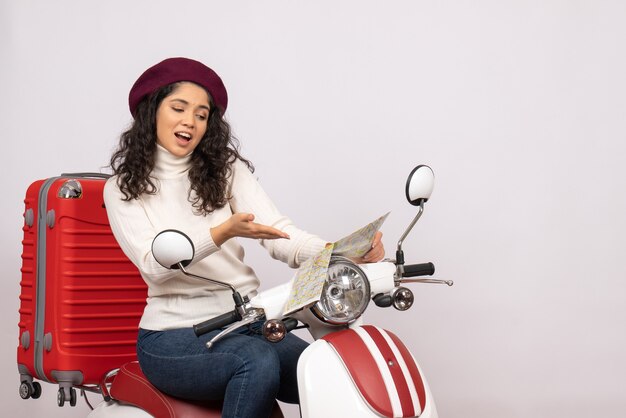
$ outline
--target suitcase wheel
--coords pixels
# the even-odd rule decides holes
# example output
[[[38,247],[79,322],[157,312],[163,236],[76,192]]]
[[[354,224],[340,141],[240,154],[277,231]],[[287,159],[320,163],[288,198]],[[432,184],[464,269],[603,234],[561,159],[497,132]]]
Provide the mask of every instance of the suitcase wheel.
[[[42,392],[42,388],[39,382],[33,382],[33,391],[31,395],[31,396],[33,399],[37,399],[41,396]]]
[[[61,387],[58,391],[57,396],[57,403],[59,407],[63,407],[65,403],[68,399],[67,400],[66,391],[63,389],[69,389],[69,400],[70,406],[74,407],[76,405],[77,399],[77,394],[75,388],[71,387],[69,388],[65,388]]]
[[[19,392],[21,399],[26,399],[31,398],[36,399],[41,396],[42,390],[40,383],[36,382],[25,382],[20,383]]]
[[[77,394],[75,388],[71,388],[70,391],[70,406],[74,407],[75,405],[76,407],[77,399]]]

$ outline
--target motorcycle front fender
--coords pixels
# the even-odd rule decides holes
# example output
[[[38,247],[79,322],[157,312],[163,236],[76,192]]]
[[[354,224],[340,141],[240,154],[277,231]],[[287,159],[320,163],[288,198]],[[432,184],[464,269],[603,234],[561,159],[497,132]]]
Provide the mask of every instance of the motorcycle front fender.
[[[394,335],[376,327],[365,326],[333,333],[313,343],[303,352],[298,363],[298,380],[302,418],[313,418],[335,416],[364,417],[410,417],[437,418],[438,414],[427,382],[421,370],[402,342]],[[388,344],[384,348],[380,338],[384,339]],[[380,337],[367,337],[375,332]]]

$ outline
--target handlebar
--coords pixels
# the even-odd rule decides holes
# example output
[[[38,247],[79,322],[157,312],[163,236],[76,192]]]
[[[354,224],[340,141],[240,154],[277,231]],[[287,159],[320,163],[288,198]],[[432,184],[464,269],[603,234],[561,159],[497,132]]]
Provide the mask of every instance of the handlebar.
[[[242,319],[241,315],[236,310],[232,310],[234,311],[228,312],[195,325],[193,327],[194,332],[198,337],[214,330],[219,329],[226,326],[238,321]]]
[[[435,267],[433,263],[429,262],[429,263],[414,264],[404,265],[403,267],[404,271],[402,275],[404,277],[429,276],[433,275],[435,271]]]
[[[290,332],[297,328],[298,324],[298,320],[297,320],[293,318],[285,318],[283,321],[285,326],[286,332]]]

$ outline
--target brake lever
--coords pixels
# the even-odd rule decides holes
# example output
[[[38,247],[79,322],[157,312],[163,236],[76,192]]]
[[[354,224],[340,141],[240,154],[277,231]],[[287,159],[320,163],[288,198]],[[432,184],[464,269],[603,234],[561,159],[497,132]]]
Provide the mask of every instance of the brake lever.
[[[445,284],[449,286],[453,286],[454,285],[454,281],[450,280],[432,279],[430,278],[418,279],[403,278],[403,279],[397,281],[400,283],[419,283],[440,284]]]
[[[250,324],[254,322],[263,316],[263,311],[260,309],[253,309],[246,314],[241,320],[230,325],[206,343],[206,347],[209,349],[219,340],[239,327],[244,326]]]

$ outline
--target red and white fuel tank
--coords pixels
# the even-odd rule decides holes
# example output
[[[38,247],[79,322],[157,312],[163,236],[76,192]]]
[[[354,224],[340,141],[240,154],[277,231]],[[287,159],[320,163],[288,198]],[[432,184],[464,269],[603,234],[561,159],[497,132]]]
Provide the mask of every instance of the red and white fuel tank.
[[[401,340],[392,333],[371,325],[365,325],[332,333],[312,343],[303,353],[298,364],[298,379],[300,391],[301,412],[304,418],[328,417],[377,417],[402,418],[407,417],[434,418],[438,417],[431,393],[425,378],[415,360]]]

